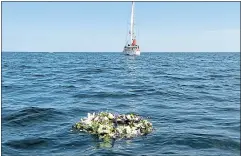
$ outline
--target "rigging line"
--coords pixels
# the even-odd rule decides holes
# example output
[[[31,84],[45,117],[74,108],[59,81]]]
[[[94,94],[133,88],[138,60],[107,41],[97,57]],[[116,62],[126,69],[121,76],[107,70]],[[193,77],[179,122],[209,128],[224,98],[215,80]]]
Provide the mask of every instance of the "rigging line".
[[[126,45],[128,41],[128,21],[127,23],[127,30],[126,35],[125,44],[123,45]]]
[[[128,15],[127,13],[127,19],[126,17],[127,21],[127,30],[126,39],[126,43],[124,44],[128,44],[129,36],[129,30],[130,32],[129,27],[129,23],[130,25],[129,20],[131,16],[130,16],[132,11],[128,9],[129,11]]]

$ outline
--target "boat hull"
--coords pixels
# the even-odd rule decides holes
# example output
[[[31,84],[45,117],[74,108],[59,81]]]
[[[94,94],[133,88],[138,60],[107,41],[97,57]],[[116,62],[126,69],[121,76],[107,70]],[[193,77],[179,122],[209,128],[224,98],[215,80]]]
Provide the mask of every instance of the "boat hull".
[[[140,50],[136,49],[132,50],[133,49],[124,49],[123,52],[125,55],[135,55],[139,56],[140,54]]]

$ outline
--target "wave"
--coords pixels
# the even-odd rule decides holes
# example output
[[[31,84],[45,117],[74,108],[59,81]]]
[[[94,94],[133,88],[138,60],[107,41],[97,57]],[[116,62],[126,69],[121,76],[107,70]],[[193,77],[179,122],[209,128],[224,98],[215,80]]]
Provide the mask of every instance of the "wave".
[[[13,148],[18,149],[31,149],[41,147],[39,146],[44,147],[42,146],[48,147],[49,143],[50,145],[51,140],[48,138],[44,138],[38,137],[40,138],[27,138],[20,140],[12,140],[5,143],[4,144]]]
[[[211,149],[213,148],[225,150],[234,150],[238,152],[240,149],[240,142],[234,140],[234,139],[221,135],[208,134],[188,133],[179,133],[181,134],[176,134],[172,136],[167,138],[168,137],[163,136],[160,139],[164,141],[160,142],[159,141],[159,145],[161,142],[161,146],[170,146],[174,145],[187,146],[192,148],[193,149]],[[155,146],[155,143],[152,145]],[[157,138],[156,138],[157,140],[160,136]]]
[[[57,109],[51,108],[46,108],[32,107],[28,107],[21,110],[19,111],[6,116],[7,117],[3,117],[3,123],[7,124],[9,126],[15,126],[13,127],[20,126],[30,126],[28,125],[32,123],[35,124],[38,122],[45,121],[51,120],[49,119],[56,117],[54,116],[63,114],[62,112],[55,110]]]
[[[99,98],[103,98],[107,97],[112,98],[118,98],[131,97],[135,97],[140,95],[133,93],[122,93],[106,92],[99,92],[95,93],[87,93],[77,94],[72,97],[79,98],[95,98],[93,97]]]

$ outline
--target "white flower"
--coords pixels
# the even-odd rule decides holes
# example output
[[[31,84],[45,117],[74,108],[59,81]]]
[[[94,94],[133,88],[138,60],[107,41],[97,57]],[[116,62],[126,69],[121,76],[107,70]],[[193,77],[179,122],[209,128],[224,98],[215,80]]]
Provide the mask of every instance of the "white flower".
[[[126,129],[125,127],[127,134],[129,134],[131,133],[131,129],[130,126],[126,126]]]
[[[98,121],[99,120],[99,116],[98,116],[94,118],[94,121]]]
[[[92,120],[95,116],[95,113],[92,114],[88,113],[88,120]]]
[[[113,119],[115,117],[110,113],[109,112],[108,117],[109,119]]]
[[[114,133],[110,133],[109,136],[112,137],[114,136]]]
[[[126,116],[128,120],[131,120],[131,116],[129,115]]]
[[[100,125],[97,131],[100,135],[103,131],[101,130],[103,130],[103,126],[101,125]]]
[[[106,121],[110,119],[109,118],[105,116],[103,119]]]

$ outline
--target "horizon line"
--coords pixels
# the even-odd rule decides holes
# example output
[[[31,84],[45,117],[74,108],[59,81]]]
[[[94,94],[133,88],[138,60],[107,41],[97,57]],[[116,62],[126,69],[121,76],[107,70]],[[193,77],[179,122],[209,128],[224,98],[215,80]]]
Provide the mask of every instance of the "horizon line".
[[[114,52],[97,51],[87,51],[89,52],[83,51],[1,51],[2,53],[5,52],[3,53],[10,52],[20,52],[24,53],[22,52],[36,53],[34,52],[39,53],[68,53],[66,52],[71,53],[123,53],[121,52],[116,52],[112,51]],[[146,51],[144,52],[140,52],[143,53],[228,53],[226,52],[240,53],[240,51],[225,51],[227,52],[221,51],[208,51],[210,52],[206,51],[174,51],[170,52],[160,51],[153,51],[155,52],[150,51]]]

